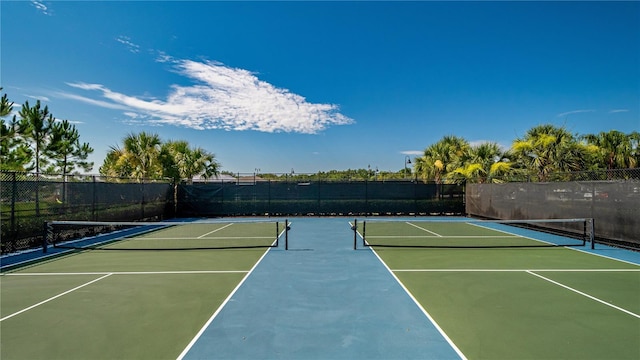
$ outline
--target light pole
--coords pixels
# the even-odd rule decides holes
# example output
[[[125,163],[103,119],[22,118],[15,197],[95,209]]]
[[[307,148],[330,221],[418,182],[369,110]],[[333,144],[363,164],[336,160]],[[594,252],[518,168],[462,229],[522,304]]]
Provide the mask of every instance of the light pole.
[[[256,174],[260,172],[261,170],[259,168],[255,168],[254,171],[254,186],[256,183]]]
[[[411,164],[410,156],[408,155],[405,156],[404,167],[404,176],[405,180],[407,176],[407,165],[410,164]]]

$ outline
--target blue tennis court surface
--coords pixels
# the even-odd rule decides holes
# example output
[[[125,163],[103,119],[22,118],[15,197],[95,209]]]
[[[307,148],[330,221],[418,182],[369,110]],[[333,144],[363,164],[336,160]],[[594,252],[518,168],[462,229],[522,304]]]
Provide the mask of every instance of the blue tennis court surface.
[[[349,238],[351,232],[346,219],[293,219],[291,238],[295,237],[287,252],[272,248],[190,347],[183,352],[184,359],[382,359],[457,359],[461,357],[390,273],[371,251],[363,250],[354,251]]]

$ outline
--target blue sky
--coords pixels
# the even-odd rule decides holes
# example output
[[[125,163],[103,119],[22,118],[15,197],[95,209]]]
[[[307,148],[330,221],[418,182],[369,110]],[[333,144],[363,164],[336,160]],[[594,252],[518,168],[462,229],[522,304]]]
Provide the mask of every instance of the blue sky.
[[[551,123],[579,134],[613,130],[628,132],[640,129],[640,2],[169,2],[0,1],[0,84],[18,109],[23,102],[41,100],[57,118],[70,120],[80,129],[81,141],[91,143],[96,174],[110,146],[119,145],[126,134],[144,131],[158,134],[164,140],[186,140],[215,154],[223,170],[235,172],[310,172],[364,168],[396,171],[403,168],[406,154],[413,157],[446,135],[458,135],[473,143],[492,141],[509,148],[512,141],[536,125]]]

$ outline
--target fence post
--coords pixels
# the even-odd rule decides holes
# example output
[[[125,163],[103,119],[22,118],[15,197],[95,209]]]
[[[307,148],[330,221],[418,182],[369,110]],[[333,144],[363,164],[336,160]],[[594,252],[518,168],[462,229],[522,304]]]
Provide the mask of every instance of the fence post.
[[[18,241],[17,240],[16,217],[15,208],[16,204],[17,188],[17,179],[16,174],[14,171],[12,174],[12,187],[11,210],[11,230],[10,234],[11,234],[10,238],[12,242]]]
[[[144,200],[145,186],[144,177],[141,181],[141,188],[140,186],[141,192],[140,202],[141,208],[141,219],[144,219],[145,217]]]
[[[591,243],[591,249],[595,249],[595,218],[591,218],[590,220],[589,233],[590,231],[589,239]]]
[[[49,233],[49,225],[47,221],[44,221],[43,226],[42,245],[42,251],[43,253],[47,253],[47,241]]]
[[[96,181],[96,175],[92,176],[92,197],[91,216],[93,221],[97,221],[96,206],[97,199],[97,195],[96,186],[97,188]]]
[[[271,202],[271,179],[269,179],[268,182],[268,202],[267,211],[270,217],[272,215]]]
[[[40,176],[39,169],[36,173],[35,188],[35,212],[36,218],[40,219],[40,188],[40,183],[39,185],[40,180]]]
[[[414,211],[414,216],[418,216],[419,212],[417,194],[417,181],[413,181],[415,182],[412,182],[413,192]]]
[[[365,213],[366,215],[370,215],[369,210],[369,203],[368,184],[368,180],[369,179],[365,180]]]

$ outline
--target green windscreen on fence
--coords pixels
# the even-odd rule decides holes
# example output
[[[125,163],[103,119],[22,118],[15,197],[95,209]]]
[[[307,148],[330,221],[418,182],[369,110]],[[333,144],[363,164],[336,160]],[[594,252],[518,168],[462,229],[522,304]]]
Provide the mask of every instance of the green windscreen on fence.
[[[496,219],[554,219],[571,217],[578,218],[593,218],[595,222],[595,236],[600,239],[605,239],[638,248],[640,244],[640,181],[632,180],[611,180],[556,182],[543,183],[539,182],[524,182],[481,184],[466,184],[466,212],[472,216]]]
[[[420,214],[427,215],[454,214],[459,215],[464,212],[464,189],[463,185],[426,183],[406,181],[372,181],[325,182],[321,181],[303,182],[268,181],[254,182],[227,182],[184,184],[178,187],[177,215],[182,216],[231,216],[254,215],[334,215],[367,214],[391,215],[404,214]]]
[[[44,221],[55,220],[118,221],[130,221],[146,219],[161,219],[173,216],[173,186],[168,181],[119,179],[97,176],[67,175],[68,176],[12,172],[0,172],[0,182],[1,212],[0,217],[2,228],[0,240],[0,250],[3,254],[40,246]]]

